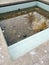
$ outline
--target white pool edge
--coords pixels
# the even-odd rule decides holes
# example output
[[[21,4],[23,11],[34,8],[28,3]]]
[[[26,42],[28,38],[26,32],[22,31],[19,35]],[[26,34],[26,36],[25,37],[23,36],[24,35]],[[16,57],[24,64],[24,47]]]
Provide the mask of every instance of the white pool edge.
[[[49,12],[49,5],[46,4],[38,1],[34,1],[34,2],[25,3],[13,5],[12,6],[0,7],[0,13],[4,13],[16,10],[21,9],[32,7],[38,6],[39,7]]]

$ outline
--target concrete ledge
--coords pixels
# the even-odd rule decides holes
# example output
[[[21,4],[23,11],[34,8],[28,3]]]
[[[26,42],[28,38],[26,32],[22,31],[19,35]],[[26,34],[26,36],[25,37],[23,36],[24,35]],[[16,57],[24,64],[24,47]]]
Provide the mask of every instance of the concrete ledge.
[[[49,5],[39,2],[37,2],[37,5],[38,7],[43,9],[49,12]]]
[[[40,32],[29,37],[19,42],[12,45],[7,48],[9,48],[9,52],[11,56],[12,59],[14,60],[18,58],[31,50],[37,47],[42,44],[48,40],[49,40],[49,28],[46,29]]]
[[[34,2],[31,2],[19,4],[15,5],[17,4],[11,6],[1,7],[0,8],[0,13],[4,13],[16,10],[20,9],[24,9],[25,8],[37,6],[49,12],[49,5],[46,4],[41,2],[36,1],[32,1]]]
[[[32,2],[26,3],[15,5],[5,7],[1,7],[0,9],[0,13],[4,13],[16,10],[20,9],[29,8],[27,7],[32,7],[36,6],[36,1]]]
[[[1,44],[5,43],[6,45],[6,42],[3,34],[1,28],[0,29],[0,44]]]

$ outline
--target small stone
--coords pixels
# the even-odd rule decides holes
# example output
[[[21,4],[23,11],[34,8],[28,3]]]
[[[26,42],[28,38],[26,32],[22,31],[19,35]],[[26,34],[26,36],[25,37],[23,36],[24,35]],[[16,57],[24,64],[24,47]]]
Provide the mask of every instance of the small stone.
[[[4,56],[1,57],[4,58]]]
[[[4,33],[4,29],[2,32]]]
[[[27,24],[26,21],[25,24]]]
[[[3,57],[0,53],[0,64],[3,64],[4,60],[4,55]]]
[[[32,55],[35,55],[37,53],[33,51],[29,53]]]
[[[47,53],[47,50],[44,50],[45,53]]]
[[[2,49],[0,46],[0,51]]]
[[[26,36],[28,35],[23,35],[24,38],[28,37]]]
[[[20,35],[17,36],[20,37]]]
[[[3,60],[4,56],[1,54],[0,55],[0,56]]]
[[[43,64],[45,62],[41,61],[39,61]]]

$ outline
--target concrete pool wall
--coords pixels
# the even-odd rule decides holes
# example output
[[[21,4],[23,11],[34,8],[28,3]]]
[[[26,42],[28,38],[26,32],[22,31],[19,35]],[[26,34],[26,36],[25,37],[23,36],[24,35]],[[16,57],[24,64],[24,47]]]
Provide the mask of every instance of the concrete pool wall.
[[[34,2],[25,3],[21,4],[15,5],[5,7],[1,7],[0,9],[0,13],[3,13],[16,10],[21,9],[27,8],[30,7],[34,7],[36,5],[36,1]]]
[[[49,5],[47,4],[41,3],[43,2],[34,1],[32,2],[25,3],[13,5],[10,6],[0,7],[0,13],[4,13],[16,10],[20,9],[24,9],[25,8],[37,6],[49,12]]]
[[[49,12],[49,5],[43,4],[45,3],[37,2],[37,6]]]
[[[12,59],[14,60],[20,57],[21,56],[22,56],[26,53],[35,48],[47,41],[49,40],[49,28],[46,29],[40,32],[29,37],[19,42],[12,45],[7,48],[9,48],[9,52],[11,56]]]

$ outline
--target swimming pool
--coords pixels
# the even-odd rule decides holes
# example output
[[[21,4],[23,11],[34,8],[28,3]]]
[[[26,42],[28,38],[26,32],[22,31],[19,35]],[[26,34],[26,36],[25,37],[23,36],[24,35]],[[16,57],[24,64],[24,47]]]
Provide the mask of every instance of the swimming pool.
[[[48,28],[44,30],[29,37],[25,39],[20,41],[20,42],[15,43],[12,45],[8,47],[9,51],[10,54],[12,59],[14,60],[25,54],[27,52],[34,48],[35,48],[44,42],[48,40],[49,40],[49,35],[48,37],[49,32],[49,28]],[[48,13],[49,11],[49,5],[46,4],[41,2],[35,1],[33,2],[25,3],[17,5],[8,6],[4,7],[0,7],[0,13],[3,14],[1,13],[6,13],[10,11],[18,10],[20,8],[21,9],[31,7],[37,6],[47,11]],[[20,49],[21,49],[21,50],[20,51]]]

